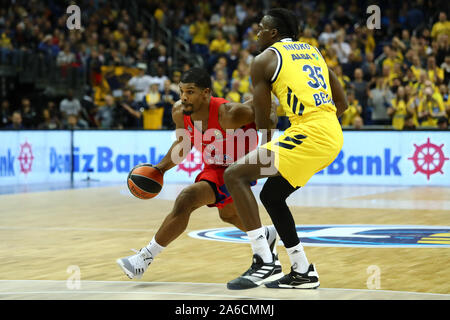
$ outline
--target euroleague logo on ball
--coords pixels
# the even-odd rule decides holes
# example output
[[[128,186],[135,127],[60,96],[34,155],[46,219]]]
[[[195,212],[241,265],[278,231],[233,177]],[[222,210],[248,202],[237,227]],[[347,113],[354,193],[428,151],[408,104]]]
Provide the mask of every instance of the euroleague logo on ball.
[[[432,175],[439,172],[439,173],[444,174],[442,169],[445,163],[449,158],[445,156],[443,150],[444,144],[439,145],[439,146],[431,142],[430,138],[427,138],[427,142],[420,145],[414,144],[415,150],[413,156],[409,157],[408,160],[412,160],[415,168],[414,174],[421,173],[427,176],[428,181]]]

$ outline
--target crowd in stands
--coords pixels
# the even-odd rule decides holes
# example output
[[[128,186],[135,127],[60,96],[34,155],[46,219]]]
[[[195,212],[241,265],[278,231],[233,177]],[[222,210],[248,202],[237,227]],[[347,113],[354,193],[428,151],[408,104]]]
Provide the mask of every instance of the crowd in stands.
[[[0,7],[0,39],[1,61],[6,61],[14,50],[29,50],[55,59],[60,66],[73,66],[86,69],[88,86],[83,96],[76,97],[70,89],[62,100],[51,100],[45,105],[36,105],[25,95],[16,106],[7,98],[2,99],[0,110],[0,128],[53,129],[76,129],[90,128],[113,129],[141,128],[148,129],[173,129],[170,110],[174,102],[179,99],[178,83],[180,76],[191,65],[175,66],[160,38],[152,39],[144,22],[132,20],[126,9],[115,10],[105,0],[87,1],[77,1],[83,13],[82,30],[67,30],[66,23],[65,5],[57,5],[58,1],[16,1]],[[348,96],[349,107],[340,120],[344,128],[360,129],[372,125],[384,126],[398,130],[411,130],[421,128],[434,128],[447,129],[450,112],[449,90],[450,80],[450,25],[446,1],[411,0],[407,2],[379,1],[381,12],[381,24],[379,29],[368,28],[366,9],[370,2],[361,0],[340,1],[332,5],[324,0],[312,1],[270,1],[272,7],[280,6],[291,9],[299,16],[301,28],[299,40],[314,46],[320,50],[328,65],[337,75]],[[256,42],[258,23],[262,16],[264,1],[252,0],[222,1],[197,0],[192,2],[169,0],[151,0],[140,3],[141,9],[147,11],[163,26],[185,41],[193,52],[200,55],[211,75],[214,95],[241,103],[253,95],[249,69],[253,59],[258,53]],[[139,70],[119,92],[109,92],[98,98],[94,89],[102,82],[101,66],[122,66],[135,68]],[[290,124],[280,108],[278,129],[285,129]]]

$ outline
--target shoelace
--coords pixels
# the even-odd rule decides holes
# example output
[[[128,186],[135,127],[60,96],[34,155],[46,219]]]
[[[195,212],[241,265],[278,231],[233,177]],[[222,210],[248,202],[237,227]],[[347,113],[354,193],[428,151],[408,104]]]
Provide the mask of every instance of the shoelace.
[[[152,256],[148,257],[145,257],[143,251],[141,254],[141,252],[143,248],[139,249],[141,250],[137,250],[133,248],[129,250],[131,250],[132,251],[136,253],[136,254],[140,254],[142,259],[144,260],[144,262],[149,259],[150,259],[152,262],[153,258]],[[148,262],[147,265],[149,264]]]

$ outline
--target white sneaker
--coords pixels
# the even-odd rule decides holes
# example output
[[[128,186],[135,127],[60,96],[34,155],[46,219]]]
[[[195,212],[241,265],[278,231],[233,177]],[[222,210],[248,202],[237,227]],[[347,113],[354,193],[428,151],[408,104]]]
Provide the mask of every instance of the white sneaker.
[[[116,260],[117,263],[125,273],[130,279],[140,279],[146,270],[153,260],[152,256],[148,249],[144,247],[138,251],[131,249],[136,252],[136,254],[123,258]]]

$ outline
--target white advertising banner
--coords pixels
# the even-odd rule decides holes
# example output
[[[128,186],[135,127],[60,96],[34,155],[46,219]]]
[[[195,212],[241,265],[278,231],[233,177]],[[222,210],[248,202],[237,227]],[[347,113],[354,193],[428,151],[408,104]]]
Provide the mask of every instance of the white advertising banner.
[[[69,131],[0,131],[0,185],[7,185],[33,183],[42,183],[56,181],[70,181],[70,170],[71,166],[70,151],[71,136]]]
[[[309,184],[345,184],[450,186],[450,132],[437,131],[411,132],[379,131],[344,131],[344,147],[333,163],[327,168],[313,176]],[[73,176],[75,181],[89,178],[104,181],[125,181],[130,169],[140,163],[157,164],[165,155],[175,139],[175,133],[170,131],[75,131],[73,138]],[[71,133],[67,131],[0,131],[0,185],[58,181],[70,181],[72,167],[71,162]],[[193,182],[196,176],[202,169],[200,153],[194,149],[183,162],[166,173],[164,177],[165,183],[176,182]]]
[[[419,185],[450,186],[450,132],[434,131],[421,132],[365,131],[345,131],[344,136],[344,145],[342,151],[330,166],[314,176],[309,183],[357,184],[380,185]]]

